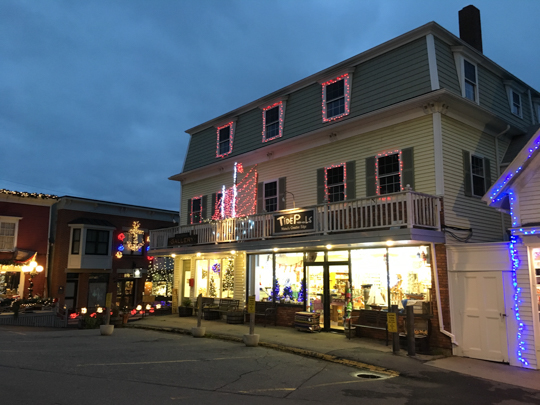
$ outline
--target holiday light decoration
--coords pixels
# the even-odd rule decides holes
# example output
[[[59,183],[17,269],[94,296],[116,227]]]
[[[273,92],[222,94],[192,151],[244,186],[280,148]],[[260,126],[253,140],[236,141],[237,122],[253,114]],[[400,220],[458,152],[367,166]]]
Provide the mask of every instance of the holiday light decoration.
[[[214,263],[212,267],[212,271],[215,273],[220,273],[221,267],[222,266],[218,263]]]
[[[399,160],[399,169],[400,187],[400,191],[403,191],[403,186],[401,183],[403,168],[402,151],[397,149],[392,151],[384,152],[377,154],[375,158],[375,167],[376,187],[376,191],[377,195],[381,195],[380,190],[379,167],[379,158],[385,157],[393,155],[398,154]]]
[[[121,233],[119,233],[117,237],[119,239],[117,240],[123,241],[125,239],[125,235],[122,231]]]
[[[234,122],[232,121],[222,126],[217,128],[217,142],[216,157],[224,157],[228,155],[232,152],[233,147],[234,129]],[[229,127],[229,132],[228,147],[227,151],[224,151],[224,153],[220,153],[220,144],[222,143],[220,139],[220,131],[225,128],[226,128]]]
[[[344,198],[342,199],[346,200],[347,196],[346,170],[346,165],[345,163],[341,163],[339,164],[333,165],[325,167],[324,173],[325,177],[325,200],[329,202],[330,202],[328,188],[329,190],[328,179],[328,170],[336,168],[343,167],[343,176],[344,194]],[[330,187],[334,187],[331,184]]]
[[[251,168],[239,182],[237,173],[243,173],[243,165],[235,162],[233,176],[233,186],[227,189],[224,184],[222,187],[220,201],[215,205],[212,220],[217,220],[229,218],[236,218],[251,215],[256,212],[256,199],[258,175],[256,169],[257,165]]]
[[[139,242],[139,236],[144,234],[144,231],[139,229],[140,225],[140,221],[134,221],[132,225],[132,228],[128,231],[129,235],[126,242],[127,247],[132,251],[138,251],[144,244],[144,238],[143,241]]]
[[[322,114],[323,122],[327,122],[336,120],[345,116],[350,113],[350,75],[347,73],[326,82],[322,83]],[[341,80],[345,81],[344,82],[344,112],[340,114],[331,117],[327,117],[327,108],[326,91],[326,87]]]
[[[263,125],[262,138],[263,142],[266,142],[282,137],[283,132],[284,114],[284,102],[280,101],[264,108],[262,113],[263,115]],[[272,136],[268,136],[267,131],[267,112],[274,108],[279,108],[278,119],[277,123],[278,125],[278,131],[277,135]],[[268,125],[273,124],[269,123]]]

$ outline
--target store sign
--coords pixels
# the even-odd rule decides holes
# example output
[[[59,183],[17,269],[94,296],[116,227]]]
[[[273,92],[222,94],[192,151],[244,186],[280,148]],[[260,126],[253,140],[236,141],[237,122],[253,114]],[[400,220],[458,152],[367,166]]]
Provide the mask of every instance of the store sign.
[[[274,215],[274,234],[297,232],[306,232],[314,229],[315,212],[313,209],[307,210],[296,211],[285,214]]]
[[[175,236],[168,239],[168,246],[193,245],[198,243],[198,234],[192,235],[188,233],[183,233],[181,234],[176,234]]]

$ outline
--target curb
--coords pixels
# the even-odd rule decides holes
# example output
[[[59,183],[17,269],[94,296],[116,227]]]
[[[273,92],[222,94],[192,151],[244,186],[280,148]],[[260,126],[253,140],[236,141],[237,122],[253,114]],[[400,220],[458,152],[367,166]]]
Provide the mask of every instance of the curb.
[[[278,344],[261,341],[259,346],[275,350],[315,359],[321,360],[356,368],[363,370],[367,370],[384,374],[394,377],[399,376],[399,372],[381,367],[345,358],[304,349]],[[185,335],[191,335],[191,331],[183,328],[163,327],[148,325],[143,325],[131,324],[133,325],[125,325],[130,328],[144,329],[158,331],[182,334]],[[235,336],[223,334],[209,333],[207,332],[204,338],[216,339],[237,342],[243,342],[242,338]]]

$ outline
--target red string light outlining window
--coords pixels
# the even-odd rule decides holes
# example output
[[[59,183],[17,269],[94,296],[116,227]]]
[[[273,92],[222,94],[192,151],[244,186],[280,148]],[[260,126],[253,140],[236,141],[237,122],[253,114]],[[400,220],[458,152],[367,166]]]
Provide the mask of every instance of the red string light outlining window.
[[[232,152],[233,147],[234,129],[234,122],[232,121],[222,126],[217,128],[217,140],[216,157],[224,157],[228,155]],[[228,151],[224,152],[225,153],[220,153],[220,130],[225,128],[229,126],[229,134]]]
[[[344,191],[344,195],[343,200],[347,200],[347,186],[346,177],[347,179],[346,172],[346,164],[344,163],[339,163],[341,164],[337,164],[325,167],[324,173],[325,177],[325,184],[324,182],[325,190],[325,200],[329,202],[328,193],[328,176],[327,174],[329,169],[337,168],[339,167],[343,167],[343,177]]]
[[[193,219],[193,211],[194,201],[196,200],[200,200],[201,202],[200,211],[198,211],[199,215],[202,215],[202,195],[195,197],[193,197],[191,201],[190,214],[190,223],[193,224],[194,224]],[[199,222],[196,223],[200,223],[200,221]],[[201,220],[202,218],[199,219]]]
[[[247,216],[256,213],[257,195],[257,190],[258,174],[256,169],[257,165],[250,169],[240,181],[236,182],[232,187],[226,188],[224,185],[220,192],[222,196],[219,202],[215,205],[212,217],[213,220]],[[241,168],[241,164],[237,164],[237,168]]]
[[[403,191],[404,189],[402,182],[403,175],[402,174],[403,170],[403,166],[402,151],[400,150],[395,150],[387,152],[383,152],[376,155],[375,160],[375,167],[376,187],[376,191],[377,195],[380,195],[380,191],[379,170],[379,158],[397,154],[399,155],[399,166],[400,186],[400,190]]]
[[[348,115],[350,112],[350,74],[346,73],[334,79],[322,83],[322,114],[323,122],[333,121]],[[327,110],[326,87],[341,80],[344,80],[344,102],[345,100],[344,112],[340,114],[331,117],[327,117]]]
[[[263,125],[262,138],[263,142],[266,142],[282,137],[283,132],[284,114],[284,102],[280,101],[264,108],[263,109]],[[279,128],[278,134],[272,137],[267,137],[266,116],[265,112],[279,106],[279,116],[278,120]]]

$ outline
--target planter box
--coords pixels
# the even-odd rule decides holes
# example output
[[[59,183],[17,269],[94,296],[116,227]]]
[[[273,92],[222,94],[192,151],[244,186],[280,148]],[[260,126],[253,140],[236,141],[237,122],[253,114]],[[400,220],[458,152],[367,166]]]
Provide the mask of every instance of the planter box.
[[[179,306],[178,309],[179,317],[185,317],[192,316],[193,314],[193,308],[191,307],[187,307]]]

